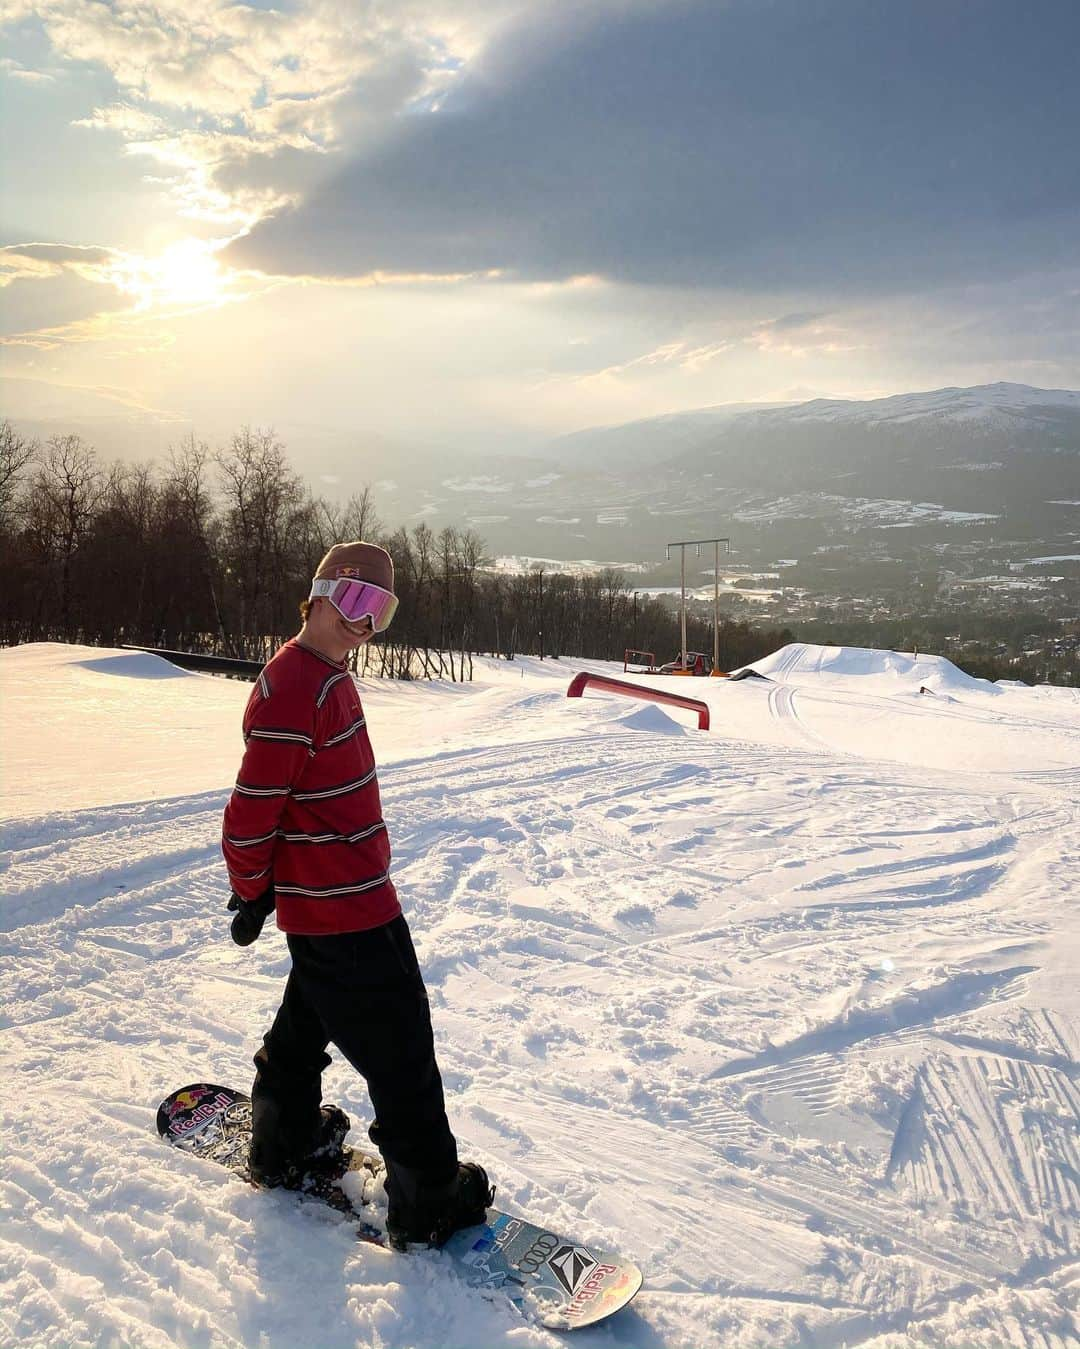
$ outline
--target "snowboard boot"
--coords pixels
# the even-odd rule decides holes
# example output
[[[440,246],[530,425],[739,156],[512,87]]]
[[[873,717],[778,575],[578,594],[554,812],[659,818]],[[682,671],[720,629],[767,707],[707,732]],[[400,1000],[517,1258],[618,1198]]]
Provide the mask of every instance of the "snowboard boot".
[[[404,1251],[411,1242],[440,1247],[458,1230],[483,1223],[495,1192],[484,1169],[476,1163],[459,1163],[456,1175],[446,1182],[435,1184],[425,1181],[421,1172],[402,1166],[387,1159],[385,1186],[388,1198],[387,1233],[389,1243],[394,1250]]]
[[[303,1173],[333,1174],[342,1166],[343,1142],[351,1127],[351,1119],[336,1105],[322,1106],[314,1144],[300,1164]]]
[[[343,1141],[351,1126],[350,1118],[336,1106],[321,1106],[318,1122],[305,1138],[290,1137],[286,1131],[270,1131],[266,1128],[268,1111],[262,1115],[260,1136],[252,1140],[249,1158],[249,1173],[253,1182],[263,1188],[298,1188],[306,1176],[313,1174],[334,1174],[341,1166]]]

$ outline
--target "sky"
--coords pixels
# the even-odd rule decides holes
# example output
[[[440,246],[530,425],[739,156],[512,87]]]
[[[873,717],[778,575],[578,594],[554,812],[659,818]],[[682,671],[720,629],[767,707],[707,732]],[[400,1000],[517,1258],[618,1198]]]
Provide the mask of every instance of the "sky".
[[[296,0],[278,5],[199,0],[0,0],[4,186],[0,210],[4,411],[32,429],[79,424],[106,449],[157,454],[192,430],[213,441],[246,424],[272,426],[299,453],[331,460],[363,442],[389,457],[417,445],[453,452],[523,452],[576,429],[724,403],[854,397],[1008,380],[1048,387],[1080,387],[1080,82],[1075,78],[1080,16],[1075,0],[541,0]]]

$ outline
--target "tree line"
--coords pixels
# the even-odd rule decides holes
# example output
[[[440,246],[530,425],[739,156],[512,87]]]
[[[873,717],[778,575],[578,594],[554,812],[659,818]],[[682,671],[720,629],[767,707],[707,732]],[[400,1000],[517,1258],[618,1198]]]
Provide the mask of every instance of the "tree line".
[[[159,466],[105,461],[78,435],[57,435],[38,445],[6,423],[0,425],[0,559],[5,577],[0,597],[0,645],[46,640],[113,646],[131,644],[265,661],[299,626],[298,604],[321,557],[334,542],[361,538],[381,543],[393,556],[400,607],[392,627],[358,656],[366,670],[399,678],[434,677],[471,678],[474,655],[621,658],[628,647],[656,652],[659,660],[672,659],[679,649],[678,618],[664,602],[634,592],[624,572],[612,567],[581,576],[544,568],[510,575],[493,568],[481,538],[468,529],[386,528],[377,516],[372,491],[366,486],[341,503],[315,496],[289,463],[284,446],[272,431],[244,428],[216,450],[191,435]],[[721,666],[744,664],[791,639],[788,632],[767,632],[728,618],[720,623]],[[688,647],[712,652],[711,622],[688,616]]]

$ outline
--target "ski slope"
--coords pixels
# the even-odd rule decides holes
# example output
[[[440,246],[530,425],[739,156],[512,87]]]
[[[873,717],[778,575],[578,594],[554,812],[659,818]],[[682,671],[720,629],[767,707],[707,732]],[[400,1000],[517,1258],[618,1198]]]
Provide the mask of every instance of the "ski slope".
[[[362,684],[395,855],[395,876],[428,981],[449,1109],[464,1152],[490,1168],[503,1207],[625,1254],[645,1270],[646,1286],[628,1311],[572,1339],[581,1348],[1076,1346],[1080,1275],[1077,1057],[1080,1028],[1074,895],[1080,858],[1080,698],[1075,690],[994,685],[840,648],[787,648],[764,664],[768,679],[655,681],[710,701],[713,731],[698,733],[691,715],[597,693],[568,702],[566,684],[588,662],[479,661],[473,685]],[[156,1137],[153,1112],[166,1090],[203,1077],[248,1086],[252,1055],[277,1006],[289,960],[276,930],[245,951],[230,944],[219,818],[241,754],[240,717],[249,685],[175,671],[153,656],[41,644],[0,651],[0,1015],[0,1344],[43,1346],[362,1346],[372,1349],[539,1349],[564,1342],[460,1286],[437,1251],[400,1256],[353,1242],[346,1227],[285,1194],[255,1193],[212,1164],[172,1154]],[[370,1117],[362,1082],[336,1060],[325,1086],[361,1131]]]

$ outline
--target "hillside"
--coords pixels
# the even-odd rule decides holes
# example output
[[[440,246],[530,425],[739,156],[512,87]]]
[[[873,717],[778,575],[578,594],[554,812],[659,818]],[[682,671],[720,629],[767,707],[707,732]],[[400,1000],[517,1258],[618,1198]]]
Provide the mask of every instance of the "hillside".
[[[716,408],[579,433],[551,446],[551,453],[580,470],[603,470],[617,480],[627,468],[645,471],[645,480],[672,498],[682,493],[688,506],[693,498],[739,517],[739,502],[729,503],[723,495],[734,488],[778,499],[788,493],[813,494],[802,506],[811,514],[830,515],[829,502],[839,499],[861,509],[865,524],[873,523],[873,503],[878,498],[880,523],[888,523],[888,505],[934,503],[945,514],[1011,516],[1056,523],[1052,499],[1075,495],[1080,476],[1080,393],[1007,383],[964,389],[947,389],[867,401],[817,400],[789,406]]]
[[[687,714],[603,695],[564,697],[578,662],[480,661],[472,686],[368,683],[362,687],[396,859],[395,872],[428,983],[452,1121],[466,1151],[490,1168],[503,1205],[622,1251],[646,1272],[634,1306],[581,1343],[632,1349],[969,1346],[1073,1346],[1080,1203],[1076,1071],[1080,1034],[1076,931],[1070,908],[1080,844],[1080,697],[1074,690],[984,685],[931,658],[795,646],[760,664],[766,679],[665,681],[710,702],[714,729],[698,733]],[[5,1281],[0,1306],[4,1342],[45,1346],[324,1346],[328,1349],[552,1349],[565,1341],[460,1287],[437,1252],[401,1257],[364,1245],[281,1194],[255,1194],[212,1165],[169,1153],[154,1132],[154,1107],[168,1088],[207,1074],[244,1085],[289,965],[280,933],[244,951],[228,942],[219,817],[240,752],[239,717],[249,686],[174,671],[152,656],[42,644],[0,651],[5,772],[0,811],[4,1097],[0,1105]],[[338,1060],[324,1082],[361,1131],[371,1117],[362,1084]]]
[[[785,619],[813,616],[814,609],[857,597],[865,610],[896,614],[915,604],[932,611],[1029,604],[1041,613],[1066,618],[1080,605],[1080,393],[1004,383],[863,401],[817,400],[795,405],[727,405],[584,431],[547,443],[527,458],[472,460],[433,483],[428,471],[398,483],[385,501],[420,501],[429,523],[470,523],[495,553],[633,564],[654,582],[672,583],[678,563],[665,564],[665,547],[672,539],[731,537],[731,576],[771,573]]]

